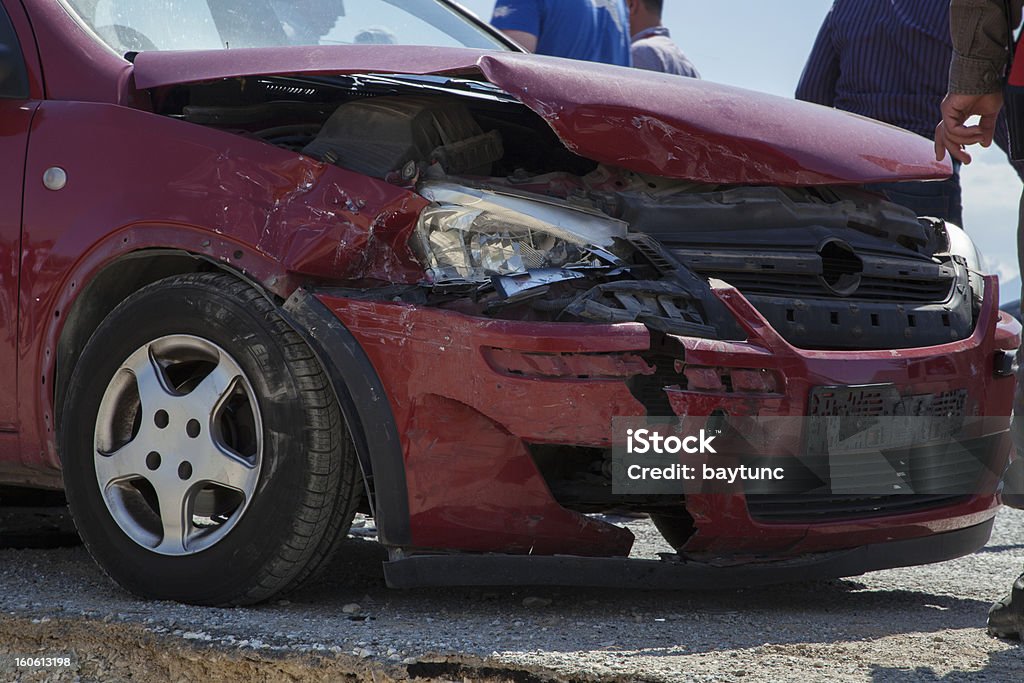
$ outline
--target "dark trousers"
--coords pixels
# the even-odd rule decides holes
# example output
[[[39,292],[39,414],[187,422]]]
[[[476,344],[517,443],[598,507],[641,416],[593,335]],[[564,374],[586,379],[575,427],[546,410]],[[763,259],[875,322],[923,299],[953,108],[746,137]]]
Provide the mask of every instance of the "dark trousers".
[[[1004,476],[1004,488],[1003,493],[1004,503],[1019,509],[1024,509],[1024,460],[1021,459],[1024,454],[1024,342],[1018,352],[1018,367],[1016,377],[1016,385],[1011,432],[1016,450],[1016,459]],[[1020,205],[1017,232],[1017,239],[1019,270],[1024,275],[1024,194],[1022,194]],[[1024,286],[1022,286],[1021,299],[1022,312],[1024,312]]]
[[[865,185],[867,189],[882,193],[891,201],[911,209],[919,216],[929,216],[942,219],[963,228],[961,185],[959,177],[959,163],[954,163],[954,174],[949,179],[938,181],[912,181],[896,183],[875,184]]]

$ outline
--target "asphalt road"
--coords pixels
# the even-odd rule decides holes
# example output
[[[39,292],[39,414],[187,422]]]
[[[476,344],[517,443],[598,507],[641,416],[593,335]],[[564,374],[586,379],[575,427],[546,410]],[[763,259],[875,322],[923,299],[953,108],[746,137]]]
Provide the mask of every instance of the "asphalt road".
[[[1024,646],[988,637],[983,627],[988,605],[1005,590],[1024,565],[1024,512],[1006,509],[1001,513],[990,545],[977,555],[937,565],[879,572],[852,579],[704,594],[568,589],[473,589],[394,591],[384,587],[378,566],[384,555],[375,543],[353,538],[320,586],[271,604],[247,609],[212,609],[136,600],[109,583],[81,547],[0,551],[0,680],[337,680],[380,681],[417,679],[513,681],[524,683],[559,681],[1024,681]],[[665,548],[648,521],[630,522],[639,538],[637,555],[650,556]],[[13,656],[71,657],[71,666],[52,668],[17,666]]]

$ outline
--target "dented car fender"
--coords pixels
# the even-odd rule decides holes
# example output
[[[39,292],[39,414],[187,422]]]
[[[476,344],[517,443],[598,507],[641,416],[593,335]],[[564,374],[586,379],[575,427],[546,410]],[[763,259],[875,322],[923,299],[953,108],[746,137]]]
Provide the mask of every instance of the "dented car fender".
[[[53,386],[60,337],[85,283],[119,258],[151,249],[174,249],[213,261],[240,273],[284,301],[305,277],[327,282],[367,280],[415,283],[424,275],[407,247],[408,238],[426,201],[408,190],[233,134],[191,125],[146,112],[100,103],[47,101],[41,104],[30,134],[27,177],[40,179],[47,168],[60,167],[68,177],[67,185],[57,192],[31,182],[26,188],[23,238],[21,350],[30,365],[20,376],[21,395],[46,397],[39,406],[24,400],[20,406],[24,454],[43,454],[52,468],[58,466],[54,443],[56,407],[51,392],[38,392],[36,383]]]

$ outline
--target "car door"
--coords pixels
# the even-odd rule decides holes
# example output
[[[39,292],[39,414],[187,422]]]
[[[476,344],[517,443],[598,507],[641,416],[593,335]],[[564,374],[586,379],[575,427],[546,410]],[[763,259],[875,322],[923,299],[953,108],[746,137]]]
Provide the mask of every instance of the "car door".
[[[7,9],[0,3],[0,161],[0,271],[0,433],[16,432],[18,403],[17,386],[18,291],[19,285],[23,183],[29,129],[38,101],[30,97],[30,77],[26,67],[27,57],[34,62],[35,54],[26,55]],[[0,447],[0,460],[16,457]],[[12,3],[12,11],[22,11],[16,3]],[[34,43],[28,46],[34,51]]]

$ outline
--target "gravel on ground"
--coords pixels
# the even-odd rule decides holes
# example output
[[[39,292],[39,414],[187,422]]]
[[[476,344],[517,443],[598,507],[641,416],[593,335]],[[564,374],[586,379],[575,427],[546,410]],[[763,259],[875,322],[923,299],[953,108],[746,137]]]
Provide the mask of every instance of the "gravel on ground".
[[[976,555],[941,564],[877,572],[849,579],[722,592],[688,593],[535,588],[390,590],[384,586],[380,568],[385,552],[371,540],[373,527],[364,519],[321,584],[257,608],[206,608],[134,599],[108,581],[81,546],[0,551],[0,680],[36,681],[317,680],[383,681],[425,679],[540,683],[551,681],[901,682],[906,681],[1024,681],[1024,645],[989,637],[983,628],[988,605],[1006,591],[1024,564],[1024,511],[1002,510],[989,545]],[[652,557],[668,549],[647,520],[623,520],[638,536],[635,556]],[[73,658],[72,666],[50,669],[15,666],[14,656],[62,656]]]

